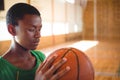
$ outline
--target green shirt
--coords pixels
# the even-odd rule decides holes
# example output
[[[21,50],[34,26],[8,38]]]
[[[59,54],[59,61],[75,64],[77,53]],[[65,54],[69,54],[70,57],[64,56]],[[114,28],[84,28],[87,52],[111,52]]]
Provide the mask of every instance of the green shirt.
[[[42,52],[36,51],[31,51],[31,52],[36,58],[36,64],[34,68],[30,70],[24,70],[16,67],[3,58],[1,56],[0,59],[0,80],[34,80],[36,70],[41,62],[43,62],[45,58],[45,56]]]

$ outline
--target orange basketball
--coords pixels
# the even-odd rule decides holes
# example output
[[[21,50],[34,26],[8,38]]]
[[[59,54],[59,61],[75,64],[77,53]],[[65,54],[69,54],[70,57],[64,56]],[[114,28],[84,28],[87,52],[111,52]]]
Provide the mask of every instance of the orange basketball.
[[[66,74],[64,75],[66,76],[61,77],[61,79],[59,80],[94,80],[94,70],[92,65],[88,57],[81,51],[75,48],[62,48],[60,49],[59,49],[53,52],[48,58],[53,55],[55,54],[59,55],[58,56],[55,62],[64,57],[67,58],[67,62],[65,64],[60,67],[61,68],[56,71],[58,71],[66,67],[66,66],[70,66],[70,71]]]

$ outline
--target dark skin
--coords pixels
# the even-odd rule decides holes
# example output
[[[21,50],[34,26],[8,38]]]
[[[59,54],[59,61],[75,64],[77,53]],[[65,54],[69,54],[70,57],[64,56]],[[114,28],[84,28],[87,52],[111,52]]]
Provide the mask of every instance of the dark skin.
[[[18,25],[16,26],[11,25],[13,24],[8,24],[8,29],[9,33],[13,36],[13,40],[10,48],[3,57],[5,59],[12,64],[17,67],[25,70],[29,70],[33,68],[34,67],[36,63],[36,59],[30,52],[30,50],[32,50],[36,49],[38,44],[39,44],[40,38],[41,37],[40,33],[42,26],[42,21],[40,16],[27,14],[25,15],[24,16],[22,20],[18,20]],[[50,66],[57,57],[56,56],[52,56],[50,59],[43,62],[42,65],[40,65],[36,72],[35,76],[35,80],[56,80],[58,79],[68,72],[71,69],[68,67],[65,68],[67,69],[64,69],[59,72],[55,74],[53,74],[56,70],[66,62],[66,58],[62,59],[55,64],[50,67]]]

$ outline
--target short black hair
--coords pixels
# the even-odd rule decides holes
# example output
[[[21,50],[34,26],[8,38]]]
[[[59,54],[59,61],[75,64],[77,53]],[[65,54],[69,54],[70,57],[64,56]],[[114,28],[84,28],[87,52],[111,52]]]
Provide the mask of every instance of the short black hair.
[[[36,15],[40,16],[40,12],[33,6],[26,3],[17,3],[13,5],[8,11],[6,15],[6,21],[7,25],[10,24],[14,25],[12,26],[17,26],[18,24],[18,20],[20,20],[25,16],[23,15],[29,14]]]

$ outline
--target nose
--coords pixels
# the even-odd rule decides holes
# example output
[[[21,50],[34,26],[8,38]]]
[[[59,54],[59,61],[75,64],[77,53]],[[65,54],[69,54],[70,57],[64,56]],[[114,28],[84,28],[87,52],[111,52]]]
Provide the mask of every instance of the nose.
[[[36,31],[35,34],[35,38],[40,38],[41,36],[41,35],[40,31]]]

